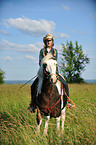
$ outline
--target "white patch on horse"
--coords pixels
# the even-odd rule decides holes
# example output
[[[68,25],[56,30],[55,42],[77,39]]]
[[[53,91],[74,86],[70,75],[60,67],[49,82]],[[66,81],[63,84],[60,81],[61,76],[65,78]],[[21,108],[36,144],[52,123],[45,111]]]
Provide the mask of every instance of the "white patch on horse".
[[[63,107],[63,90],[61,86],[61,83],[58,81],[57,80],[56,86],[58,90],[59,94],[60,96],[61,94],[61,110]]]
[[[63,99],[63,94],[64,96],[63,92],[64,93],[62,88],[61,99],[61,110],[64,106],[63,100],[64,101]]]
[[[56,86],[58,90],[59,94],[60,96],[61,94],[61,88],[60,83],[61,82],[57,81]]]
[[[39,69],[37,74],[39,79],[37,90],[37,97],[39,93],[40,95],[42,86],[43,80],[43,63],[41,63],[41,65]]]

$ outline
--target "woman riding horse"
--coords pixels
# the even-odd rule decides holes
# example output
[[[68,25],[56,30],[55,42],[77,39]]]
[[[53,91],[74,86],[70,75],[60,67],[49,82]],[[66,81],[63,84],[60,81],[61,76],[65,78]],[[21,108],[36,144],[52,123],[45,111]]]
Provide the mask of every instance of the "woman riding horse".
[[[39,65],[41,65],[41,62],[44,57],[49,53],[51,53],[56,61],[57,61],[57,57],[58,53],[56,49],[54,47],[53,49],[54,43],[54,36],[53,38],[52,34],[47,34],[46,37],[43,38],[44,46],[45,47],[40,50],[39,59]],[[36,97],[38,81],[39,81],[38,76],[33,83],[31,87],[31,96],[32,97],[31,100],[32,98],[31,103],[30,105],[31,109],[30,111],[32,112],[35,112],[36,105],[35,107],[36,103]],[[69,92],[68,85],[64,78],[59,74],[58,73],[58,78],[60,81],[62,83],[67,95],[67,101],[70,102],[71,102],[71,99],[69,97]],[[75,105],[73,105],[69,103],[68,103],[71,108],[75,107],[73,106]]]

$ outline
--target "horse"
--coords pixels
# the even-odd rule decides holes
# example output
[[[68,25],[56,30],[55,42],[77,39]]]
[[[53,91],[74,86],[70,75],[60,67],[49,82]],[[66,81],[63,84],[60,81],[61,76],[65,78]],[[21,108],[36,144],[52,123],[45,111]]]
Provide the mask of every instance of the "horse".
[[[40,128],[42,121],[43,118],[45,118],[45,122],[44,133],[47,134],[48,126],[49,119],[53,117],[56,119],[56,127],[58,132],[60,129],[60,117],[62,120],[62,132],[64,132],[64,128],[65,114],[66,102],[67,104],[66,96],[64,100],[64,93],[63,86],[59,80],[58,73],[57,61],[54,59],[51,53],[49,53],[42,59],[41,63],[41,67],[39,68],[38,75],[38,81],[37,90],[35,91],[36,95],[36,99],[37,113],[37,118],[36,116],[37,122],[37,131],[40,132]]]

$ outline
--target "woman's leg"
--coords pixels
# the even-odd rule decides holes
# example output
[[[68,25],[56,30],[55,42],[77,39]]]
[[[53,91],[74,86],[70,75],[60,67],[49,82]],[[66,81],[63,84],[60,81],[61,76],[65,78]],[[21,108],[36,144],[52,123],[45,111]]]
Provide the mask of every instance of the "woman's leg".
[[[37,93],[37,89],[38,81],[39,81],[38,76],[34,81],[32,85],[31,86],[31,103],[35,98]]]
[[[63,88],[64,87],[68,97],[69,95],[69,90],[67,82],[65,81],[63,77],[59,74],[59,79],[62,84],[63,84]]]
[[[69,102],[71,102],[71,100],[69,96],[69,90],[68,85],[64,78],[63,79],[62,75],[59,74],[59,79],[61,83],[62,83],[64,88],[65,88],[65,91],[67,94],[66,98],[67,97],[65,100]],[[68,104],[70,108],[74,108],[74,105],[73,105],[69,103]]]
[[[35,110],[36,108],[36,98],[37,90],[38,80],[39,82],[38,76],[34,81],[32,85],[31,86],[31,104],[30,102],[31,111],[35,112],[34,108]]]

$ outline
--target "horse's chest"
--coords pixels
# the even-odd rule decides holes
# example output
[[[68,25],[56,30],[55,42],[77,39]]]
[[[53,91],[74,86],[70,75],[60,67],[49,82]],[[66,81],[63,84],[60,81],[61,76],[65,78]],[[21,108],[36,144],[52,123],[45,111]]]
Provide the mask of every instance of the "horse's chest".
[[[44,91],[45,94],[50,96],[51,97],[57,94],[58,94],[58,90],[56,86],[54,85],[48,85],[50,86],[45,86]]]

